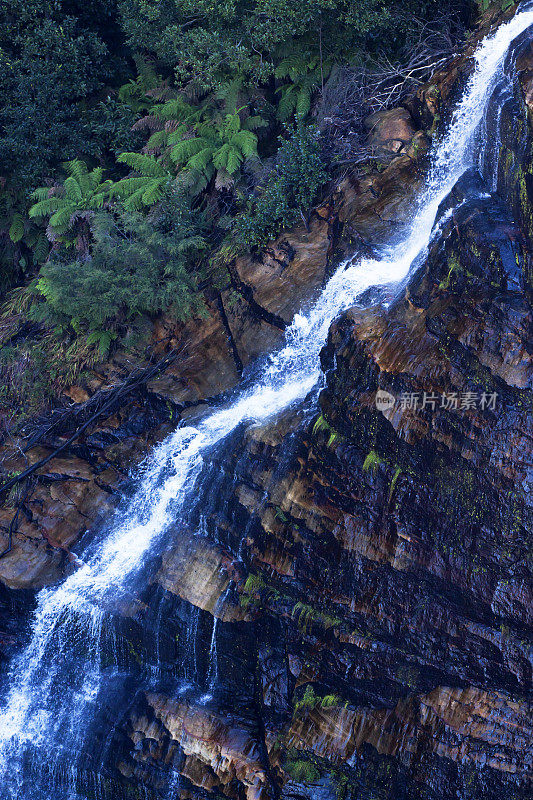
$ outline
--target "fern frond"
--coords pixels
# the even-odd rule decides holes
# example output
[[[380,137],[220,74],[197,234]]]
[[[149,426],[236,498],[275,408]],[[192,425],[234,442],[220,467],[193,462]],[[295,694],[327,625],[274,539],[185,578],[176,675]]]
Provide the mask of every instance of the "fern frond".
[[[63,166],[67,173],[74,178],[79,181],[83,178],[84,175],[87,175],[88,171],[87,165],[82,160],[76,159],[71,160],[63,163]]]
[[[144,185],[131,194],[126,197],[123,201],[124,208],[129,211],[140,211],[144,206],[143,197],[148,188],[147,181]]]
[[[70,202],[76,203],[82,200],[83,194],[82,189],[78,180],[72,176],[68,176],[64,182],[64,189],[66,197]]]
[[[242,90],[243,82],[243,76],[239,76],[220,87],[216,94],[216,98],[224,101],[225,108],[230,113],[234,113],[236,109],[240,91]]]
[[[277,109],[277,116],[281,121],[285,121],[290,118],[296,106],[297,100],[297,92],[295,86],[289,86],[287,87],[283,87]]]
[[[49,224],[56,232],[61,234],[65,232],[71,219],[73,210],[72,208],[67,206],[68,207],[63,207],[58,210],[50,217]]]
[[[133,170],[149,177],[163,177],[168,174],[164,167],[153,157],[133,152],[126,152],[120,154],[117,159],[121,163],[125,163]]]
[[[150,183],[142,195],[142,201],[145,206],[149,206],[153,205],[163,197],[166,191],[167,187],[166,181],[163,179],[155,180]]]
[[[60,199],[54,196],[39,201],[29,208],[29,218],[44,217],[51,215],[61,207],[62,203]]]
[[[309,57],[309,53],[296,52],[282,60],[275,70],[275,77],[280,78],[290,77],[293,82],[297,82],[298,78],[304,75],[316,65],[316,57]]]
[[[224,138],[229,139],[238,133],[241,129],[241,122],[239,114],[237,112],[233,114],[226,114],[225,120],[223,128],[223,134]]]
[[[22,216],[19,212],[15,212],[13,216],[9,230],[9,236],[12,242],[15,243],[19,242],[22,238],[24,234],[24,220]]]
[[[49,251],[49,244],[47,238],[41,233],[38,237],[36,242],[33,247],[33,251],[34,257],[37,263],[41,264],[47,259]]]
[[[32,192],[30,196],[33,199],[37,201],[42,201],[48,199],[51,195],[50,196],[51,189],[48,187],[39,187]]]
[[[241,130],[232,137],[231,144],[239,148],[245,158],[248,158],[257,155],[257,147],[258,139],[256,135],[250,131],[245,130]]]
[[[209,142],[204,137],[197,137],[195,138],[186,140],[182,140],[175,145],[170,152],[170,156],[173,162],[178,165],[185,165],[190,158],[200,152],[205,148],[209,146]]]
[[[165,103],[154,106],[151,110],[152,115],[161,121],[174,120],[183,120],[195,113],[195,109],[181,98],[179,97],[165,102]]]
[[[168,135],[168,139],[167,141],[168,145],[173,145],[178,143],[183,140],[183,138],[186,134],[188,130],[186,125],[181,125],[170,133]]]
[[[186,165],[188,169],[195,169],[201,171],[205,170],[207,166],[213,158],[213,151],[211,147],[206,147],[193,156],[188,160]]]
[[[97,167],[90,173],[90,177],[93,190],[95,190],[99,187],[102,182],[104,171],[102,167]]]
[[[240,150],[230,144],[225,144],[214,154],[213,163],[217,170],[225,170],[229,175],[233,175],[240,167],[243,160],[243,156]]]
[[[164,147],[167,143],[168,135],[165,130],[160,130],[152,134],[149,139],[145,146],[146,151],[153,150],[158,150]]]
[[[250,131],[258,130],[259,128],[263,128],[268,126],[268,122],[259,115],[252,115],[245,120],[243,124],[243,128]]]
[[[297,98],[295,111],[298,118],[303,119],[309,113],[311,106],[311,93],[309,89],[303,88],[298,94]]]
[[[109,195],[112,197],[117,197],[121,199],[127,198],[139,190],[144,191],[150,178],[143,176],[141,177],[134,177],[122,179],[113,184],[109,191]]]

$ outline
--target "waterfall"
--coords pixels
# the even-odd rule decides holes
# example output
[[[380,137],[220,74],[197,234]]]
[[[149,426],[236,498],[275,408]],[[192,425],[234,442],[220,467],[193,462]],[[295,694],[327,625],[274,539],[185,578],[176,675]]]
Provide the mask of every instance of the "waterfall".
[[[127,508],[116,514],[107,531],[82,554],[82,566],[57,587],[45,589],[39,594],[30,643],[12,663],[0,719],[0,800],[50,800],[79,797],[75,781],[84,768],[79,755],[90,744],[90,722],[106,682],[119,686],[125,680],[117,663],[111,658],[104,623],[119,600],[127,601],[128,591],[148,557],[173,522],[179,519],[186,499],[201,476],[211,448],[228,436],[238,425],[260,423],[302,399],[320,382],[319,355],[334,317],[357,302],[359,296],[371,285],[401,285],[425,254],[432,237],[437,209],[464,171],[478,164],[488,133],[483,126],[491,97],[504,79],[504,62],[512,41],[533,24],[533,11],[523,10],[483,41],[474,55],[474,69],[445,134],[434,146],[430,171],[407,230],[376,259],[366,258],[340,265],[310,309],[296,315],[280,350],[266,360],[260,377],[251,385],[244,385],[229,403],[205,416],[196,426],[180,427],[153,451],[138,476],[138,490]],[[216,621],[212,636],[216,646]]]

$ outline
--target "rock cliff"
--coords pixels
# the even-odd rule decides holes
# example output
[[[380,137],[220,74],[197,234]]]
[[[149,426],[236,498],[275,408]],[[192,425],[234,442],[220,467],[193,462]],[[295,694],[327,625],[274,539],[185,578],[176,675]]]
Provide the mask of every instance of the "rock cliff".
[[[502,109],[497,147],[497,193],[475,172],[464,174],[439,210],[440,230],[401,295],[392,300],[376,292],[334,322],[321,358],[325,379],[319,396],[265,424],[238,431],[210,457],[209,476],[164,551],[109,622],[125,644],[119,664],[131,676],[95,722],[95,752],[87,756],[88,774],[97,762],[105,765],[104,789],[113,797],[183,798],[437,800],[526,800],[533,787],[532,629],[531,537],[533,518],[532,122],[533,47],[523,40],[515,52],[515,90]],[[182,354],[163,374],[144,383],[38,474],[25,494],[15,494],[0,515],[6,545],[11,525],[14,547],[0,561],[0,655],[11,654],[25,634],[21,621],[35,591],[75,568],[70,549],[101,522],[129,489],[128,467],[180,419],[199,414],[235,386],[241,374],[278,341],[281,331],[341,257],[377,246],[402,221],[425,168],[428,137],[469,68],[468,53],[436,76],[399,110],[368,120],[369,135],[384,161],[367,176],[349,175],[305,226],[272,243],[259,260],[241,259],[229,265],[230,283],[211,301],[207,318],[179,327],[164,319],[154,321],[153,339],[158,357],[175,348]],[[41,419],[39,442],[23,456],[11,442],[4,443],[4,470],[9,474],[53,451],[70,433],[68,417],[51,431]],[[132,368],[123,352],[84,385],[72,388],[71,397],[83,403],[114,385]],[[157,642],[157,690],[142,681],[147,667],[153,664]]]

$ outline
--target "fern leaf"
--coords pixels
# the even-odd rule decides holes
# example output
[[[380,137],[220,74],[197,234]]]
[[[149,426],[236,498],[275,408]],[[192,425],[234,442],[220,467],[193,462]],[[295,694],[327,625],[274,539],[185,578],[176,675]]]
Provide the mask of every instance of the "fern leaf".
[[[113,184],[109,191],[110,197],[117,197],[121,199],[127,198],[140,189],[144,190],[147,184],[150,179],[144,176],[140,177],[134,177],[122,179]]]
[[[59,209],[50,217],[49,224],[57,233],[61,233],[65,232],[72,216],[72,207],[68,206]]]
[[[24,234],[24,220],[22,216],[19,212],[15,212],[13,216],[9,230],[9,236],[12,242],[15,243],[19,242],[22,238]]]
[[[117,159],[121,163],[125,163],[133,170],[149,177],[163,177],[168,174],[164,167],[153,157],[133,152],[126,152],[119,155]]]
[[[67,162],[64,162],[63,166],[67,173],[78,181],[78,182],[82,180],[83,176],[87,175],[88,171],[86,164],[82,161],[78,159],[75,159]]]
[[[252,131],[257,130],[268,126],[268,122],[259,115],[252,115],[245,120],[243,127],[247,130]]]
[[[129,211],[140,211],[143,207],[143,197],[147,188],[146,182],[144,185],[126,197],[123,202],[124,208]]]
[[[241,130],[232,137],[231,144],[242,152],[244,158],[248,158],[257,155],[257,145],[258,139],[256,135],[250,131],[245,130]]]
[[[180,141],[174,146],[170,152],[170,156],[173,162],[178,165],[185,165],[190,158],[200,152],[210,144],[202,137],[196,137],[196,138]]]
[[[162,131],[157,131],[151,135],[148,141],[145,146],[145,150],[159,150],[163,148],[167,143],[168,135],[165,130],[160,130]]]
[[[302,89],[298,94],[296,105],[296,112],[297,116],[301,119],[305,117],[309,113],[311,106],[311,92],[307,89]]]
[[[226,115],[223,130],[223,135],[225,139],[229,140],[238,133],[241,129],[241,121],[238,112]]]
[[[297,77],[303,74],[307,71],[306,60],[301,53],[295,53],[290,56],[282,60],[275,70],[275,77],[280,78],[285,78],[294,75]]]
[[[164,104],[155,105],[151,110],[152,115],[161,121],[176,120],[183,120],[188,118],[196,110],[181,98],[180,97],[166,101]]]
[[[102,167],[96,167],[90,174],[91,181],[93,190],[95,190],[99,187],[102,182],[104,171]]]
[[[230,144],[224,144],[215,154],[213,158],[213,164],[217,170],[225,170],[230,175],[232,175],[239,170],[240,167],[243,160],[243,156],[240,150]]]
[[[211,147],[207,147],[202,150],[192,157],[187,161],[187,169],[195,169],[201,171],[205,170],[207,166],[213,158],[213,151]]]
[[[80,183],[77,179],[70,175],[64,182],[64,189],[66,197],[70,202],[76,203],[82,200],[83,196],[82,189]]]
[[[47,198],[39,201],[32,206],[29,211],[29,218],[44,217],[51,215],[61,207],[62,203],[60,199],[56,197],[47,197]]]
[[[167,186],[165,180],[159,179],[161,180],[155,180],[150,183],[142,195],[142,201],[145,206],[149,206],[153,205],[160,200],[164,196]]]
[[[51,189],[48,187],[39,187],[32,192],[30,196],[33,199],[37,201],[42,201],[48,199],[51,195]]]
[[[280,101],[277,110],[277,115],[280,120],[285,121],[290,118],[296,106],[297,96],[296,88],[293,85],[288,87],[283,87]]]
[[[174,145],[178,143],[183,140],[183,138],[188,131],[187,126],[181,124],[180,126],[168,134],[168,139],[167,141],[168,145]]]
[[[40,264],[44,263],[48,257],[49,249],[49,244],[47,238],[41,233],[38,237],[36,242],[33,248],[33,252],[35,260]]]
[[[243,82],[243,77],[239,76],[233,80],[221,86],[216,95],[217,99],[224,101],[225,108],[229,113],[233,113],[236,111],[239,94],[242,88]]]

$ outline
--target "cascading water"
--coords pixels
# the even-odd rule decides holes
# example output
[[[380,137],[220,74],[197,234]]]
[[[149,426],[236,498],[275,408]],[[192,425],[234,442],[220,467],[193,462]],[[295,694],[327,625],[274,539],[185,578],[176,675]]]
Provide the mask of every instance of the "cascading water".
[[[244,386],[232,402],[205,417],[196,427],[180,427],[154,451],[139,477],[139,489],[127,509],[116,516],[106,535],[93,543],[82,556],[83,565],[58,587],[44,590],[39,595],[30,644],[12,663],[7,692],[0,719],[0,799],[5,800],[55,800],[61,795],[65,799],[85,796],[76,787],[84,767],[78,754],[91,748],[90,723],[94,710],[103,703],[103,693],[109,680],[117,687],[126,680],[119,667],[118,647],[103,622],[120,600],[127,600],[128,590],[147,558],[182,511],[183,504],[199,479],[210,449],[243,423],[259,423],[306,396],[320,380],[319,355],[334,317],[357,302],[358,297],[371,285],[399,285],[424,255],[430,241],[438,208],[459,177],[481,159],[480,137],[488,135],[483,125],[491,96],[502,89],[504,62],[512,41],[533,24],[533,11],[524,10],[482,42],[474,56],[474,71],[453,116],[448,131],[433,151],[431,170],[408,231],[401,240],[388,248],[382,257],[341,265],[307,313],[297,314],[286,334],[285,346],[267,360],[262,374],[254,385]],[[105,796],[97,774],[93,776],[93,796]]]

